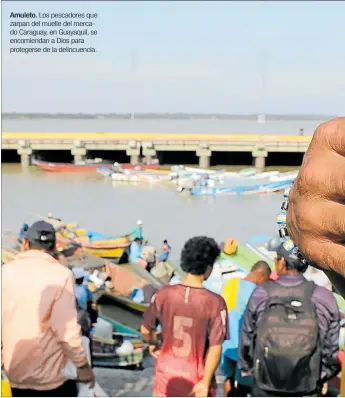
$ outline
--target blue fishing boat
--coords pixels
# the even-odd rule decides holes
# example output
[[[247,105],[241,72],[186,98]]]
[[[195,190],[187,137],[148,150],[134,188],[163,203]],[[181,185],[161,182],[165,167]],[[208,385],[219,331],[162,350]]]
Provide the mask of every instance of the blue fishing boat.
[[[191,191],[192,195],[197,196],[212,196],[220,194],[237,195],[252,194],[267,193],[279,191],[284,189],[290,186],[293,180],[289,180],[287,181],[270,183],[258,184],[242,186],[225,186],[213,187],[194,187]]]
[[[96,169],[97,173],[98,173],[104,176],[105,177],[109,177],[113,174],[113,170],[110,168],[101,167]]]

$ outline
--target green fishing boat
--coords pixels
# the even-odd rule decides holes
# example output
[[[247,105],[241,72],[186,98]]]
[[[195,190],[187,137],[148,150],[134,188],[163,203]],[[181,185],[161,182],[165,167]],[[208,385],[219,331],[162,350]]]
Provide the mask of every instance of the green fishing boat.
[[[109,326],[108,331],[102,335],[98,334],[97,325],[93,341],[92,347],[93,355],[93,362],[95,366],[102,367],[134,367],[138,369],[142,369],[145,356],[148,350],[148,346],[143,340],[140,332],[129,327],[104,314],[101,305],[99,308],[99,323],[103,323],[103,330],[105,330],[104,326]],[[123,348],[129,341],[130,350],[123,350]]]

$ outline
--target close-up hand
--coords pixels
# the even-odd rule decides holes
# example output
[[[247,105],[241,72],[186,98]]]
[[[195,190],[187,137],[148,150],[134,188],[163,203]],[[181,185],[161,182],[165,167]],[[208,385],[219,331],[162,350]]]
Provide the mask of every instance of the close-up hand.
[[[300,250],[311,263],[325,272],[340,293],[345,297],[345,118],[336,118],[319,126],[315,132],[310,145],[304,157],[302,166],[289,195],[289,206],[287,218],[287,227],[291,238],[296,243]]]
[[[149,351],[152,356],[156,359],[157,359],[160,353],[160,350],[154,345],[150,345],[149,347]]]
[[[95,385],[95,376],[92,368],[88,365],[81,368],[77,368],[77,380],[80,382],[89,382],[90,389],[91,387],[92,389]]]
[[[203,381],[198,382],[193,388],[192,392],[191,392],[190,396],[199,397],[207,397],[208,395],[209,388],[207,384]]]

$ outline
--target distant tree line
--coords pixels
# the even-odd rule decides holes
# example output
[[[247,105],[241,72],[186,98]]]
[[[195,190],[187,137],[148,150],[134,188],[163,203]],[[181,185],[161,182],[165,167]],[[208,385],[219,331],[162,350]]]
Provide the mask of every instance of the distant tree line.
[[[125,120],[133,118],[139,120],[148,119],[173,119],[186,120],[195,119],[234,120],[256,120],[258,116],[257,114],[200,114],[178,113],[136,113],[133,115],[130,113],[108,113],[104,114],[98,113],[91,114],[83,113],[19,113],[14,112],[10,113],[2,113],[2,120],[15,119],[15,120],[26,119],[116,119]],[[265,114],[266,120],[328,120],[337,117],[332,115],[304,114]]]

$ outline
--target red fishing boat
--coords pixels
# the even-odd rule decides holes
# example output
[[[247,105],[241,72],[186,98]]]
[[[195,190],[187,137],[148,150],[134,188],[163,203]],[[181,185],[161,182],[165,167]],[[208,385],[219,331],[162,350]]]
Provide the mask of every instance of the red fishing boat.
[[[72,163],[61,163],[49,162],[38,160],[33,160],[33,164],[46,171],[55,172],[96,172],[97,168],[112,168],[114,164],[110,163],[98,162],[90,160]],[[150,164],[146,164],[142,163],[135,165],[129,164],[131,163],[119,164],[122,169],[145,170],[156,169],[160,166],[158,161],[154,161]]]
[[[86,161],[71,163],[61,163],[49,162],[38,160],[33,160],[33,164],[46,171],[55,172],[96,172],[97,168],[101,167],[110,168],[114,165],[111,163],[106,163],[91,161]]]

